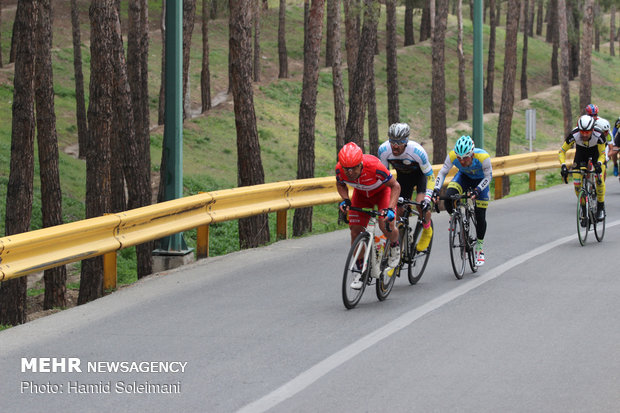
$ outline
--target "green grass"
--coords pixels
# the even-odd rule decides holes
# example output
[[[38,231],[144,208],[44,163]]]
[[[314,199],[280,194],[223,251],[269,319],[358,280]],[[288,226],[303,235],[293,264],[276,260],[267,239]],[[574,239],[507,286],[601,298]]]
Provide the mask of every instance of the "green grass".
[[[254,87],[254,98],[262,161],[267,182],[296,179],[299,114],[302,85],[303,55],[303,4],[289,1],[287,8],[287,48],[289,56],[289,79],[277,79],[278,66],[277,35],[278,2],[271,0],[268,11],[262,13],[261,36],[261,82]],[[237,187],[237,152],[235,122],[232,102],[224,102],[207,113],[185,121],[183,131],[184,195]],[[54,26],[53,57],[56,117],[60,153],[60,165],[63,207],[63,218],[66,222],[84,219],[85,163],[64,153],[64,148],[77,142],[71,31],[66,22]],[[510,151],[514,154],[529,151],[529,144],[525,139],[525,109],[536,108],[538,123],[534,150],[550,150],[560,147],[562,134],[562,112],[559,88],[550,89],[550,65],[551,45],[544,42],[544,37],[529,38],[528,79],[529,102],[519,102],[522,38],[519,33],[516,96]],[[411,123],[414,140],[419,141],[432,155],[432,140],[430,136],[431,46],[429,41],[419,43],[416,29],[416,45],[402,48],[404,10],[402,6],[397,9],[398,33],[399,100],[401,120]],[[332,176],[336,156],[333,111],[332,71],[323,67],[319,75],[315,140],[315,176]],[[613,121],[620,113],[620,103],[613,98],[620,93],[620,57],[609,57],[608,46],[601,45],[601,52],[594,52],[592,59],[592,101],[599,105],[603,116]],[[0,204],[0,215],[5,216],[6,185],[9,177],[13,76],[11,67],[0,69]],[[471,120],[459,123],[457,101],[458,92],[456,54],[456,16],[449,16],[446,44],[446,77],[447,125],[455,130],[448,135],[449,147],[462,134],[471,133]],[[228,22],[223,13],[221,18],[209,22],[210,64],[213,97],[228,90]],[[384,139],[387,128],[387,97],[385,49],[385,10],[382,10],[379,26],[380,54],[375,57],[376,89],[380,139]],[[157,32],[150,37],[149,62],[149,96],[152,126],[156,124],[161,64],[161,34]],[[237,221],[214,224],[210,229],[210,255],[222,255],[239,249]],[[190,69],[190,91],[193,107],[200,105],[201,32],[199,23],[201,2],[197,2],[197,24],[193,32]],[[322,205],[314,208],[313,234],[338,229],[335,205]],[[505,31],[500,26],[497,30],[494,111],[499,112],[501,96]],[[118,276],[120,285],[135,281],[135,248],[129,248],[118,253]],[[88,96],[90,50],[89,46],[88,2],[80,1],[86,100]],[[467,96],[471,106],[473,77],[471,72],[473,27],[469,19],[464,20]],[[493,155],[495,151],[498,115],[485,116],[483,147]],[[154,172],[159,171],[164,127],[156,127],[151,130],[151,164]],[[6,61],[14,11],[3,13],[1,47]],[[41,227],[39,177],[36,171],[32,229]],[[162,1],[149,1],[150,26],[154,30],[158,29]],[[528,190],[526,175],[512,177],[512,196]],[[571,99],[575,120],[578,113],[578,82],[571,82]],[[539,179],[538,188],[558,184],[559,180],[550,173]],[[486,73],[489,28],[485,25],[483,59]],[[188,246],[195,246],[195,230],[184,232]],[[275,214],[270,214],[271,239],[275,240]],[[127,21],[127,1],[122,1],[123,28]],[[288,226],[290,235],[294,211],[288,211]],[[421,15],[415,14],[414,25],[418,29]],[[343,70],[344,85],[348,86],[348,72]],[[323,66],[325,49],[323,44],[320,57]],[[463,16],[468,16],[469,10],[464,6]],[[0,220],[0,231],[4,231],[4,222]],[[346,54],[343,35],[343,59]]]

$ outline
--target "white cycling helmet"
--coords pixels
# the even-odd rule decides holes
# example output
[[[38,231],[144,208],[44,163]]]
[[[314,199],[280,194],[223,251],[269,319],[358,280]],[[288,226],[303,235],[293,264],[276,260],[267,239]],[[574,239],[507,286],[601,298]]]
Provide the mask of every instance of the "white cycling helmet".
[[[410,134],[410,126],[406,123],[393,123],[389,128],[388,133],[388,137],[389,141],[395,143],[399,144],[403,144],[407,142]]]
[[[578,129],[581,131],[589,131],[593,130],[595,122],[594,118],[588,115],[583,115],[579,118],[578,123]]]
[[[610,123],[605,119],[599,117],[595,122],[595,128],[596,128],[604,133],[606,133],[610,131],[611,127],[610,128]]]

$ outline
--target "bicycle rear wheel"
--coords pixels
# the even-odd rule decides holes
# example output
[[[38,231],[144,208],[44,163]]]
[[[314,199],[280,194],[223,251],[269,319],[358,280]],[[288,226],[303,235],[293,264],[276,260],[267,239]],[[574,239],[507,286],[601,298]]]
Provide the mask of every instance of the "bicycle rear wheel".
[[[387,258],[389,254],[391,247],[389,242],[386,242],[386,247],[384,251],[383,257],[380,257],[380,269],[381,271],[376,283],[376,294],[379,301],[383,301],[387,298],[391,291],[393,287],[395,280],[402,265],[402,261],[390,272],[386,271],[387,267]],[[401,258],[402,256],[402,249],[401,251]]]
[[[466,237],[463,228],[461,216],[454,213],[450,220],[449,229],[449,236],[450,254],[453,271],[457,279],[462,279],[464,272],[467,258],[466,255]]]
[[[587,194],[585,190],[581,189],[579,192],[576,215],[577,219],[577,228],[578,238],[581,245],[585,245],[590,225],[589,205]]]
[[[414,243],[410,244],[409,249],[409,253],[410,261],[408,265],[408,279],[411,285],[415,285],[421,278],[425,270],[431,252],[434,234],[432,237],[426,250],[420,251],[416,250],[418,239],[422,231],[422,224],[418,222],[418,226],[416,229],[416,238]],[[432,220],[431,222],[431,227],[434,231]]]
[[[347,309],[352,309],[358,304],[365,290],[370,270],[368,262],[366,265],[366,269],[362,275],[361,268],[358,268],[358,260],[363,260],[366,247],[371,249],[370,238],[368,232],[362,232],[354,241],[348,254],[344,270],[342,286],[342,295],[343,303]],[[350,284],[357,280],[359,276],[363,286],[359,289],[352,289]]]

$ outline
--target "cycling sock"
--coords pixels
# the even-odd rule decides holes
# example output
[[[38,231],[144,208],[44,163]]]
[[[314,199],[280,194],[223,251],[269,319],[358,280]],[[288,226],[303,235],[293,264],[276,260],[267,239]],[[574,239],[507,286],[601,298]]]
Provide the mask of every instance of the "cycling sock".
[[[423,224],[423,228],[425,229],[429,228],[431,224],[430,221],[428,221]]]

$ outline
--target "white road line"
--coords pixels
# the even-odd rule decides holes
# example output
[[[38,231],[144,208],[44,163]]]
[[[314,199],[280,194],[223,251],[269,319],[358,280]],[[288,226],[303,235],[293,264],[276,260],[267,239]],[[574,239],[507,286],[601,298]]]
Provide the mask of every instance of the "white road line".
[[[576,233],[556,240],[534,249],[510,260],[494,268],[488,272],[454,289],[449,291],[425,304],[406,313],[389,323],[365,336],[313,366],[272,392],[238,410],[238,413],[255,413],[264,412],[274,407],[285,400],[300,392],[330,372],[375,344],[408,326],[420,318],[476,288],[500,276],[518,265],[569,241],[576,241]],[[620,224],[620,220],[605,224],[607,228],[615,226]]]

